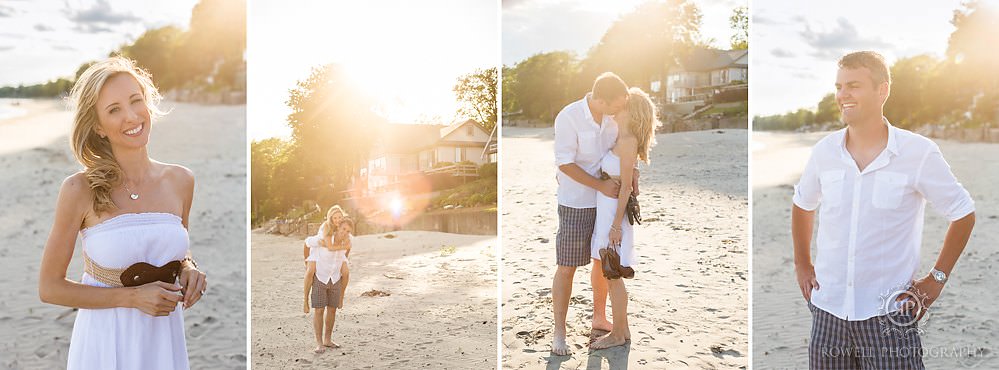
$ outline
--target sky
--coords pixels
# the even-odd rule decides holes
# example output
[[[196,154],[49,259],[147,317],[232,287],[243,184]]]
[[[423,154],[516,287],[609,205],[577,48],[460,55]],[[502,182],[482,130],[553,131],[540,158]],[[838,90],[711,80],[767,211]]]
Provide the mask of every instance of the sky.
[[[62,77],[72,77],[80,65],[86,62],[106,57],[122,45],[132,42],[146,30],[168,25],[174,25],[186,29],[196,0],[175,0],[167,1],[145,0],[111,2],[107,0],[90,1],[72,0],[67,1],[45,0],[36,1],[16,0],[3,0],[0,5],[0,86],[39,84]]]
[[[499,4],[493,0],[369,1],[359,2],[333,1],[253,0],[248,5],[248,135],[251,140],[290,136],[290,130],[285,122],[290,110],[285,103],[296,82],[309,76],[311,68],[330,63],[342,64],[379,99],[383,113],[390,122],[413,123],[438,116],[441,123],[451,123],[457,107],[452,89],[458,77],[482,68],[497,67],[499,58]]]
[[[646,0],[587,1],[583,0],[503,0],[503,40],[502,61],[504,65],[512,65],[537,53],[564,50],[574,51],[578,56],[585,56],[588,50],[597,43],[613,22],[622,15],[631,11]],[[734,0],[692,0],[702,12],[702,22],[701,33],[707,39],[713,39],[712,46],[720,48],[728,48],[733,33],[729,24],[729,18],[736,7],[748,5],[746,1]]]
[[[803,108],[814,109],[823,96],[834,91],[837,58],[851,51],[873,50],[883,54],[890,65],[900,58],[929,53],[943,59],[947,46],[947,41],[954,28],[950,23],[954,10],[959,8],[961,0],[881,1],[832,1],[754,0],[753,5],[750,32],[750,112],[751,116],[779,114]]]

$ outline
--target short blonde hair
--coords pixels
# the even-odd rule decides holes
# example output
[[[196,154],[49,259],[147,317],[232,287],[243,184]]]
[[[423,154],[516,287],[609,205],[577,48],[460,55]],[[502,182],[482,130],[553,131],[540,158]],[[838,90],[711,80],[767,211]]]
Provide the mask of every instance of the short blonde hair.
[[[628,90],[629,95],[627,107],[630,117],[630,121],[628,127],[638,140],[638,158],[646,163],[650,163],[650,152],[652,147],[656,145],[655,131],[662,124],[657,118],[657,110],[649,95],[638,87],[633,87]]]
[[[92,201],[94,211],[99,214],[117,208],[111,197],[112,188],[121,183],[123,177],[121,168],[114,157],[109,139],[99,136],[96,129],[100,125],[96,106],[100,91],[109,78],[119,74],[127,74],[133,77],[140,88],[151,119],[164,115],[156,106],[163,99],[152,81],[150,74],[137,66],[133,60],[117,56],[95,63],[85,70],[75,83],[70,92],[70,102],[75,108],[74,123],[70,145],[76,158],[84,167],[84,172],[90,189],[93,195]]]

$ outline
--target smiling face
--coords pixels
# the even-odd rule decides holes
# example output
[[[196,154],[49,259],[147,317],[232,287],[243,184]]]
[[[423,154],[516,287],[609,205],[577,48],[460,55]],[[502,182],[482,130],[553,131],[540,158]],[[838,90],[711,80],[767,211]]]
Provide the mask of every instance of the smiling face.
[[[107,79],[99,92],[95,108],[97,113],[99,123],[96,129],[97,134],[108,139],[112,147],[129,148],[140,148],[146,146],[149,140],[150,124],[150,113],[140,85],[130,73],[117,73]]]
[[[836,99],[842,114],[842,119],[845,124],[852,125],[870,120],[880,120],[883,115],[883,106],[889,94],[889,86],[887,82],[876,83],[870,70],[863,67],[857,68],[840,68],[837,75],[836,85]]]
[[[343,213],[338,210],[334,210],[331,214],[329,218],[329,222],[330,221],[332,225],[339,225],[341,222],[343,218]]]
[[[347,234],[352,234],[353,232],[353,226],[348,222],[342,222],[339,227],[339,231],[342,233]]]

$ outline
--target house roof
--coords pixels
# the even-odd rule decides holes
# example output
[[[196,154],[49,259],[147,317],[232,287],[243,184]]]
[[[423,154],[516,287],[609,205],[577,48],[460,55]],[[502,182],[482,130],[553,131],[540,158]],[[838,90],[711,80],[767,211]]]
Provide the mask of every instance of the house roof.
[[[441,138],[440,133],[444,126],[440,125],[420,124],[386,124],[383,129],[379,142],[373,152],[378,154],[387,153],[404,153],[416,151],[422,148],[433,145]]]
[[[445,127],[440,129],[440,138],[446,137],[452,132],[469,123],[473,124],[485,133],[489,133],[481,124],[476,121],[471,119],[468,119],[463,121],[457,121],[451,125]]]
[[[721,50],[713,49],[699,48],[694,50],[688,55],[681,58],[679,62],[685,72],[706,72],[731,67],[749,67],[745,62],[739,62],[739,59],[748,54],[748,50]]]

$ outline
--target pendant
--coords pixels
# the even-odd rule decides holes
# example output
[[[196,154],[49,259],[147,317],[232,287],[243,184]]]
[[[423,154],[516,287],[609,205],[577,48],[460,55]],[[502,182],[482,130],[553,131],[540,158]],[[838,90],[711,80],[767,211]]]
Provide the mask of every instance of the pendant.
[[[130,196],[130,197],[132,200],[136,200],[139,199],[139,195],[135,193],[131,193]]]

